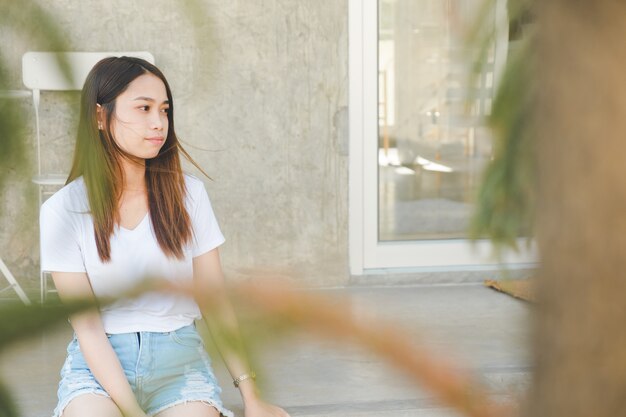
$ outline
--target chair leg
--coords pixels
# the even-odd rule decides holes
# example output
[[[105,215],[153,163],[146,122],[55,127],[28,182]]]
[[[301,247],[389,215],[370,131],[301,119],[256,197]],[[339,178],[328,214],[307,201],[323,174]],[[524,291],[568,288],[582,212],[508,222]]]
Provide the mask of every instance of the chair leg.
[[[40,300],[42,304],[46,301],[47,289],[46,275],[45,272],[41,271],[40,274]]]
[[[8,268],[0,257],[0,270],[8,281],[10,285],[15,291],[19,297],[25,305],[31,305],[31,303],[27,296]]]

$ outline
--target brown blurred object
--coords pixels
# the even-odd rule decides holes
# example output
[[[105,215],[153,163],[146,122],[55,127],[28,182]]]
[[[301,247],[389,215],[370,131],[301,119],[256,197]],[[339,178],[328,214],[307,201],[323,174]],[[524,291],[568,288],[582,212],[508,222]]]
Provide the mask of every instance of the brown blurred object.
[[[251,281],[228,285],[229,297],[238,308],[239,315],[255,322],[257,326],[263,323],[278,321],[284,326],[282,330],[305,329],[332,340],[355,343],[361,347],[370,351],[411,378],[415,383],[431,391],[442,405],[452,408],[466,416],[475,417],[512,417],[517,415],[517,405],[511,402],[499,403],[488,397],[485,387],[478,377],[453,361],[451,357],[428,347],[425,340],[416,345],[402,328],[392,323],[373,318],[364,321],[355,319],[348,303],[318,295],[302,292],[285,280],[266,280],[262,283]],[[210,317],[224,293],[205,289],[201,293],[190,283],[170,283],[161,281],[153,284],[152,290],[183,293],[195,297],[205,317]],[[217,334],[211,333],[212,338],[221,337],[228,343],[232,336],[225,327]],[[139,288],[139,294],[147,288]]]
[[[486,390],[480,380],[440,353],[428,348],[426,341],[416,345],[406,336],[407,332],[397,325],[372,318],[364,322],[355,319],[348,305],[343,303],[332,302],[323,296],[309,294],[299,291],[283,280],[261,284],[250,283],[238,284],[232,288],[233,299],[245,300],[247,304],[259,312],[286,320],[299,328],[307,329],[334,340],[342,340],[346,342],[355,342],[360,346],[373,352],[391,365],[404,372],[417,384],[424,386],[434,394],[442,404],[453,408],[467,416],[486,417],[504,417],[516,415],[513,403],[497,404],[487,396]],[[211,303],[199,300],[201,308],[210,308]]]
[[[518,280],[485,280],[484,285],[495,290],[512,296],[519,299],[529,302],[535,302],[535,297],[533,285],[533,281],[528,279],[520,279]]]
[[[536,284],[537,304],[534,319],[534,350],[536,370],[525,412],[525,416],[578,417],[612,417],[626,415],[626,278],[626,139],[626,83],[623,78],[626,65],[626,2],[614,0],[578,1],[552,0],[535,2],[538,27],[536,42],[537,54],[533,78],[537,86],[538,100],[535,112],[539,194],[536,225],[541,266]]]

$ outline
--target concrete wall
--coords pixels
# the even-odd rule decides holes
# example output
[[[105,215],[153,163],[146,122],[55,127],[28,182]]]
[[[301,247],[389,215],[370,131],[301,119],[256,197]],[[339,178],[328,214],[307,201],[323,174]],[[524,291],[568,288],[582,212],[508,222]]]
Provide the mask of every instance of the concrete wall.
[[[226,274],[237,279],[279,276],[292,278],[305,285],[340,285],[348,282],[347,207],[348,130],[347,115],[347,1],[324,0],[200,1],[206,15],[195,26],[181,7],[188,2],[167,0],[111,1],[40,0],[40,4],[55,17],[67,36],[70,50],[85,51],[146,50],[152,52],[171,85],[176,106],[176,130],[192,156],[214,180],[205,182],[227,241],[221,251]],[[24,208],[36,206],[36,192],[27,175],[11,175],[9,187],[3,192],[0,225],[0,254],[20,281],[32,288],[37,286],[38,236],[35,211]],[[54,172],[68,171],[72,153],[78,101],[78,93],[49,93],[42,96],[41,122],[47,169]],[[0,38],[13,82],[10,88],[21,89],[21,55],[28,50],[42,50],[42,45],[31,40],[27,33],[0,27]],[[27,98],[20,103],[30,119],[35,120]],[[32,125],[27,139],[32,143],[34,132]]]

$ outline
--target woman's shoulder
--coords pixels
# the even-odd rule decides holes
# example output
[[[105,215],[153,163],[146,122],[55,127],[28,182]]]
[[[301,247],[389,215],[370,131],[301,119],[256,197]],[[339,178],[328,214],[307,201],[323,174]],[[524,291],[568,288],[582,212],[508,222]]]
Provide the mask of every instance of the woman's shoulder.
[[[184,173],[185,184],[188,194],[194,196],[206,190],[203,181],[193,175],[186,173]]]
[[[66,185],[56,192],[43,203],[41,209],[43,211],[69,212],[83,213],[89,211],[86,188],[82,177],[79,177]]]
[[[195,176],[185,173],[184,175],[185,179],[186,193],[186,206],[190,213],[195,213],[198,209],[204,211],[206,206],[211,206],[210,199],[207,190],[203,181]]]

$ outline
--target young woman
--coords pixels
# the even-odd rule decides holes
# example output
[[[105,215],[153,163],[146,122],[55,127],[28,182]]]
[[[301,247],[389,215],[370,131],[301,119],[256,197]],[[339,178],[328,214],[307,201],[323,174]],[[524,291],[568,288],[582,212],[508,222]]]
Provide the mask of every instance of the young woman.
[[[165,77],[155,66],[141,59],[125,57],[100,60],[88,75],[82,92],[79,128],[73,164],[67,185],[46,201],[41,210],[41,261],[43,270],[50,271],[61,299],[114,297],[148,277],[158,277],[175,282],[186,282],[219,295],[216,317],[204,317],[210,328],[217,321],[225,323],[236,333],[236,322],[231,305],[226,298],[218,248],[224,241],[202,181],[181,172],[179,151],[188,156],[180,146],[174,130],[172,94]],[[59,402],[54,417],[146,417],[199,417],[234,416],[221,404],[219,387],[194,323],[201,316],[197,303],[185,297],[160,293],[146,293],[134,299],[125,299],[70,318],[75,336],[68,346],[58,391]],[[240,356],[221,346],[220,351],[244,401],[245,417],[288,417],[286,411],[260,401],[254,383],[254,374]]]

